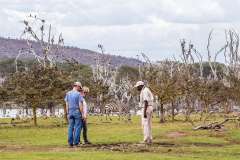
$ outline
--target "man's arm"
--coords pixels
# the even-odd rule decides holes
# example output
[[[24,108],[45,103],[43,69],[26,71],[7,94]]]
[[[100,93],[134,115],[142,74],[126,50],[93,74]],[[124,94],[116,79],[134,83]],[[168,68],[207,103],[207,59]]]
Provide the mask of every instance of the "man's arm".
[[[82,116],[83,114],[83,98],[79,92],[79,109]]]
[[[83,106],[83,118],[86,122],[87,116],[87,105],[84,99]]]
[[[68,115],[69,108],[68,99],[68,95],[67,93],[64,99],[66,106],[65,110],[66,108],[66,115]]]
[[[83,113],[83,102],[81,100],[79,104],[79,109],[81,113],[82,115]]]
[[[148,106],[148,101],[145,100],[144,103],[144,118],[147,118],[147,113],[146,113]]]

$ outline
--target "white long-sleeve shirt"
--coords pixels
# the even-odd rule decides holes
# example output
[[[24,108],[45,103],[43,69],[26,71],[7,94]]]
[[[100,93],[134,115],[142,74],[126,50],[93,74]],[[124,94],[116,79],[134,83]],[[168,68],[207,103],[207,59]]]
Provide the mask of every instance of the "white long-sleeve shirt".
[[[87,104],[84,98],[83,99],[83,117],[86,118],[88,114],[88,109]]]
[[[151,106],[153,106],[153,102],[154,98],[152,93],[150,89],[146,87],[145,87],[141,90],[140,97],[140,107],[143,108],[144,108],[145,102],[143,101],[148,101],[148,105]]]

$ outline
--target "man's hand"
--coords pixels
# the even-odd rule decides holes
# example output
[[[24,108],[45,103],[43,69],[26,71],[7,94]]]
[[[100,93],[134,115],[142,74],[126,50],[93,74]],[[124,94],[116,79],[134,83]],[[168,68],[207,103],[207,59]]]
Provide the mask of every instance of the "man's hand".
[[[146,114],[148,106],[148,101],[144,101],[144,111],[143,115],[144,113],[144,118],[147,118],[147,112]]]
[[[83,116],[82,119],[86,124],[87,122],[87,117]]]
[[[147,114],[145,112],[144,114],[144,118],[147,118]]]

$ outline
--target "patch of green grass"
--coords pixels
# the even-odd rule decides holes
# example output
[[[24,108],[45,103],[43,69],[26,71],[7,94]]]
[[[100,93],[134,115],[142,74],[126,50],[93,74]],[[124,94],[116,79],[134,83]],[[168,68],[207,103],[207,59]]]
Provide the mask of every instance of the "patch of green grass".
[[[201,145],[207,144],[211,145],[215,144],[218,145],[216,144],[223,145],[229,143],[229,142],[224,139],[216,137],[210,137],[206,135],[207,136],[188,136],[180,138],[179,141],[180,143],[191,144],[199,145],[203,144]]]
[[[48,152],[36,152],[32,153],[28,152],[24,154],[20,153],[2,153],[1,155],[2,159],[7,160],[11,160],[15,159],[22,160],[55,160],[55,159],[62,160],[94,160],[98,159],[105,160],[137,160],[141,159],[154,160],[190,160],[194,159],[201,160],[219,160],[219,158],[222,160],[237,160],[239,157],[228,155],[224,157],[221,155],[210,156],[202,155],[184,155],[179,153],[174,155],[170,154],[146,153],[121,153],[117,152],[113,153],[107,152],[101,152],[95,151],[97,152],[66,152],[62,153],[56,152],[58,153]]]
[[[0,140],[0,144],[4,144],[21,145],[62,145],[66,144],[66,140],[67,132],[66,128],[38,128],[32,127],[34,128],[11,128],[1,129]]]
[[[217,160],[221,159],[231,160],[240,159],[240,153],[239,155],[240,145],[237,144],[240,142],[240,133],[239,129],[235,128],[233,124],[229,123],[226,127],[226,131],[219,132],[202,130],[204,131],[193,131],[191,124],[181,121],[171,122],[167,122],[163,124],[159,124],[159,119],[154,118],[153,123],[153,130],[154,142],[159,143],[161,145],[147,146],[148,151],[135,151],[127,148],[124,152],[118,152],[110,150],[95,149],[71,150],[67,149],[67,126],[57,125],[55,123],[62,123],[60,119],[52,118],[47,120],[39,119],[39,127],[31,127],[30,124],[13,127],[13,126],[0,127],[0,159],[9,160],[20,159],[29,160],[27,159],[52,160],[58,159],[61,160],[66,159],[70,160],[81,159],[87,160],[100,159],[112,160],[145,159],[158,159],[177,160],[204,159]],[[96,117],[90,117],[88,127],[90,141],[96,144],[137,143],[142,140],[142,133],[140,117],[133,117],[132,123],[127,123],[122,121],[118,121],[116,116],[111,122],[105,120],[101,121]],[[171,137],[168,135],[174,132],[181,132],[185,134],[181,136]],[[61,148],[61,150],[47,150],[52,147]],[[173,146],[165,146],[160,143],[173,144]],[[15,151],[15,147],[20,147],[20,151]],[[4,150],[5,145],[8,149]]]
[[[227,137],[228,139],[234,141],[235,143],[239,143],[240,145],[240,130],[238,129],[239,130],[233,129],[231,130],[229,130],[228,133],[229,137]]]

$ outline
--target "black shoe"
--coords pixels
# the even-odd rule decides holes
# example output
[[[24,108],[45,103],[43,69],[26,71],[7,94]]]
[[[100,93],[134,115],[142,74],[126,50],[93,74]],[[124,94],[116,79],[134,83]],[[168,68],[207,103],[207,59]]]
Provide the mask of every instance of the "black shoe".
[[[73,144],[69,144],[68,148],[69,146],[69,148],[73,148]]]
[[[93,144],[91,142],[87,141],[84,142],[85,145],[89,144]]]

